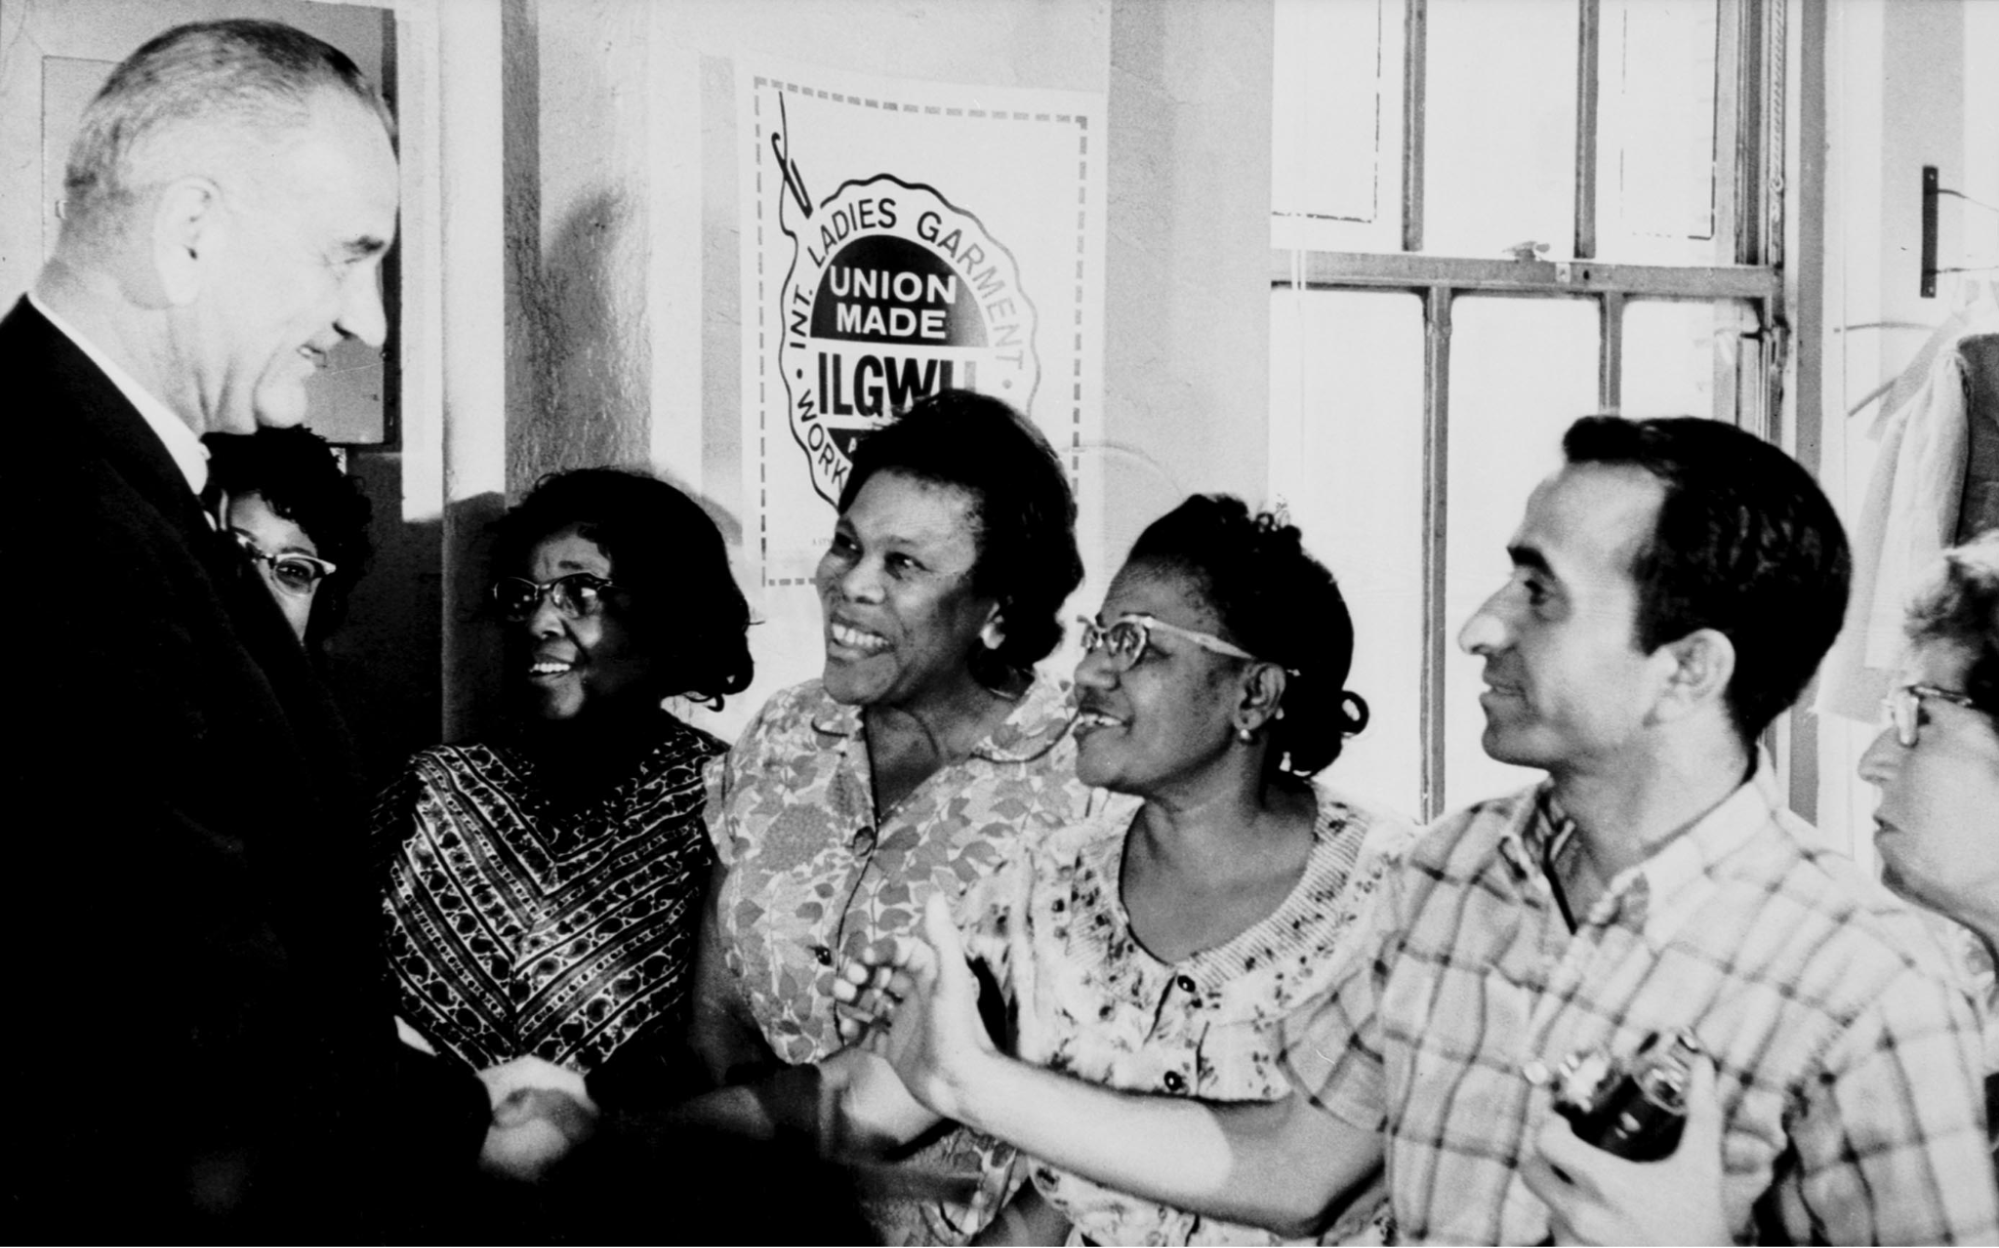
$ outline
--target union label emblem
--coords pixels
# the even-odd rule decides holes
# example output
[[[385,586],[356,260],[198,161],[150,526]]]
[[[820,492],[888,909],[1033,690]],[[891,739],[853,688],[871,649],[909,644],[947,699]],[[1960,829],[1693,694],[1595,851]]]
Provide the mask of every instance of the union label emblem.
[[[837,503],[859,441],[918,399],[946,388],[975,389],[1029,411],[1039,379],[1034,305],[1021,286],[1015,258],[973,214],[954,205],[936,188],[884,174],[845,183],[821,203],[813,204],[779,134],[771,136],[788,193],[781,197],[779,225],[793,243],[792,261],[782,289],[783,327],[778,353],[792,435],[807,459],[814,488],[828,503]]]

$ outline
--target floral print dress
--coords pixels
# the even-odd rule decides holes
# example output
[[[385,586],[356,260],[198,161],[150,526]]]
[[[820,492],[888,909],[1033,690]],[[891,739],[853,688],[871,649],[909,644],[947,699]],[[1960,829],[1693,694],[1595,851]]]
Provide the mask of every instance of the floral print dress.
[[[1275,1101],[1291,1092],[1279,1062],[1281,1021],[1329,985],[1353,960],[1348,938],[1384,876],[1415,833],[1407,821],[1318,787],[1314,842],[1302,878],[1274,912],[1227,942],[1169,965],[1153,956],[1135,938],[1119,891],[1132,807],[1114,809],[1024,851],[979,885],[971,899],[970,950],[992,970],[1015,1018],[1014,1052],[1019,1059],[1112,1088],[1217,1101]],[[1070,1244],[1270,1244],[1284,1241],[1259,1228],[1214,1219],[1121,1193],[1037,1160],[1028,1166],[1035,1186],[1071,1221]],[[1329,1236],[1343,1240],[1375,1238],[1381,1229],[1373,1202],[1363,1202]]]
[[[772,1051],[787,1064],[817,1061],[840,1049],[830,989],[838,962],[885,936],[917,933],[927,896],[938,889],[957,899],[1020,849],[1088,816],[1092,792],[1075,778],[1074,712],[1065,686],[1037,678],[1006,720],[962,762],[941,768],[890,810],[877,813],[860,708],[834,702],[816,680],[779,693],[767,703],[711,778],[709,829],[727,874],[716,908],[729,973]],[[1013,1151],[988,1138],[959,1128],[921,1151],[906,1164],[924,1174],[965,1178],[977,1193],[968,1204],[897,1200],[869,1202],[868,1214],[887,1242],[961,1242],[990,1219],[1008,1190]]]

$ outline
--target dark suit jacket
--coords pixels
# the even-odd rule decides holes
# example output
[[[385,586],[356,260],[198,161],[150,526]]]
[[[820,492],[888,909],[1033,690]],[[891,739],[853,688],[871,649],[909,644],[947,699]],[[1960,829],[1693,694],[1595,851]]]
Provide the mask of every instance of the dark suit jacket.
[[[363,798],[353,751],[326,691],[262,584],[211,525],[158,437],[91,361],[24,300],[0,324],[0,406],[10,444],[3,459],[8,632],[16,710],[0,794],[11,808],[6,1079],[13,1093],[4,1167],[5,1219],[16,1239],[329,1239],[406,1234],[397,1184],[417,1164],[471,1165],[486,1118],[484,1095],[470,1076],[411,1054],[397,1043],[378,956],[377,885],[366,854]]]

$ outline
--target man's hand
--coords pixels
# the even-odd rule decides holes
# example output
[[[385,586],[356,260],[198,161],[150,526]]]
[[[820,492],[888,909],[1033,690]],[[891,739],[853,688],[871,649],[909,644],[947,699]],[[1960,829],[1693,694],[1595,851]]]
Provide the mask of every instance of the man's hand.
[[[840,1028],[849,1041],[886,1059],[918,1102],[945,1118],[962,1119],[965,1090],[975,1084],[980,1064],[995,1054],[978,1012],[978,984],[965,959],[962,942],[943,895],[933,893],[925,908],[922,940],[900,937],[884,939],[843,965],[833,990],[842,1006]]]
[[[571,1099],[594,1114],[597,1108],[588,1093],[584,1077],[575,1071],[555,1064],[533,1055],[527,1055],[477,1072],[488,1091],[490,1100],[496,1111],[512,1094],[521,1089],[542,1089],[566,1093]]]
[[[481,1165],[488,1170],[517,1180],[534,1181],[593,1132],[597,1113],[580,1074],[530,1055],[478,1072],[489,1093],[494,1113],[481,1153]]]
[[[1523,1161],[1521,1174],[1529,1189],[1549,1207],[1551,1230],[1558,1244],[1728,1244],[1734,1242],[1723,1206],[1722,1115],[1715,1088],[1716,1078],[1711,1060],[1704,1055],[1693,1059],[1683,1136],[1671,1157],[1648,1163],[1630,1162],[1579,1140],[1567,1119],[1551,1114],[1537,1138],[1537,1153]]]

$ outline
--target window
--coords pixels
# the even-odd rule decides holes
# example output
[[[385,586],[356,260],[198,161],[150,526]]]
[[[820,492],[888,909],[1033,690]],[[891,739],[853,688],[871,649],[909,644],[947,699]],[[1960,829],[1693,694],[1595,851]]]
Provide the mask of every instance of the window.
[[[1524,783],[1531,774],[1490,761],[1479,748],[1478,664],[1456,652],[1456,629],[1507,573],[1504,545],[1531,485],[1559,462],[1559,432],[1587,411],[1707,415],[1769,436],[1775,426],[1784,324],[1780,283],[1782,110],[1783,4],[1770,0],[1277,0],[1273,190],[1271,486],[1345,587],[1360,636],[1352,686],[1370,700],[1376,719],[1341,762],[1342,784],[1424,816]]]

